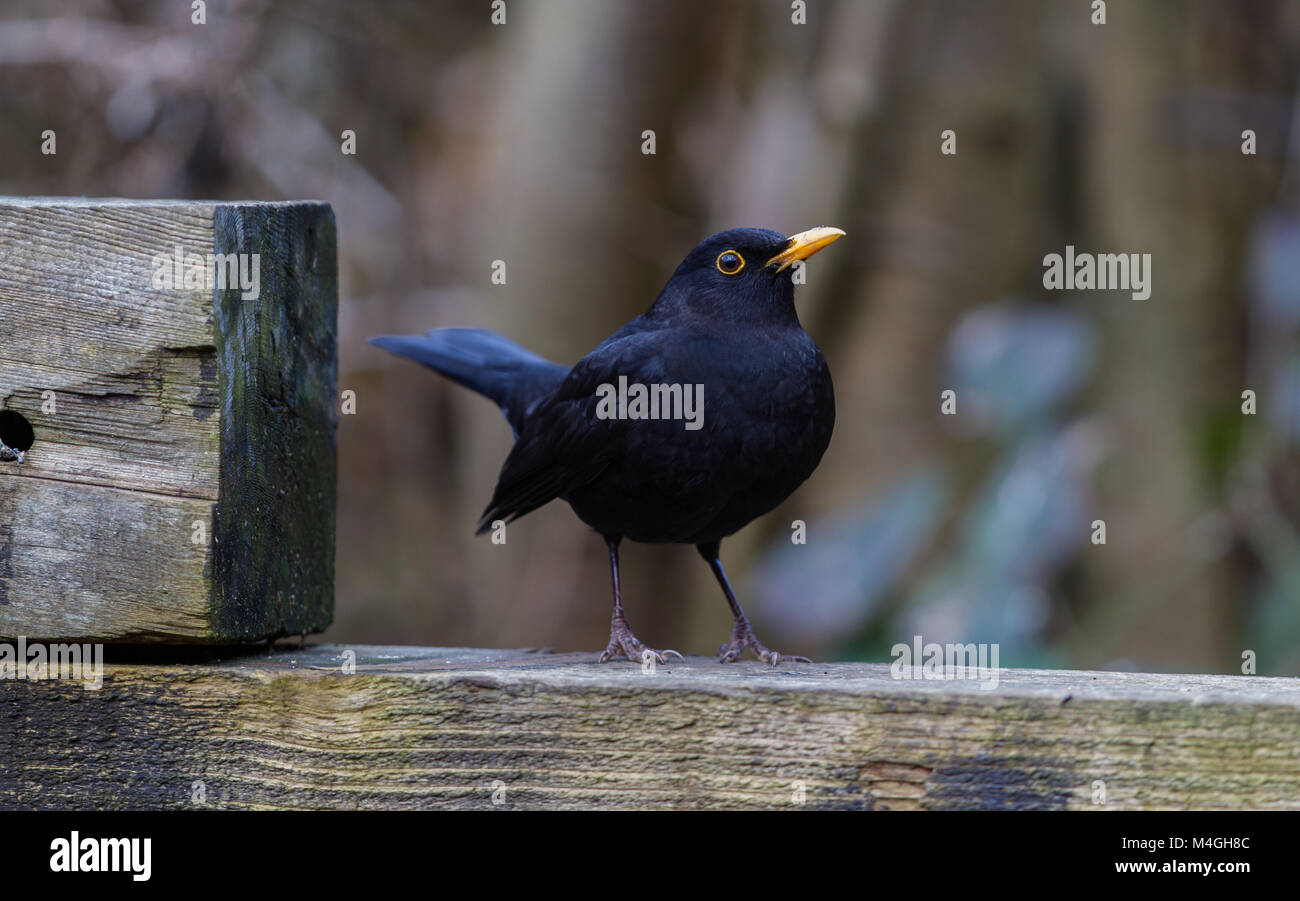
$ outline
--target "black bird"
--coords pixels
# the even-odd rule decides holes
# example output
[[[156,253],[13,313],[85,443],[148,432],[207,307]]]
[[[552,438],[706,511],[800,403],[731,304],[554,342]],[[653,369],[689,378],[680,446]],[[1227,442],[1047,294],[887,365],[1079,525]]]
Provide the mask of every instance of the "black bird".
[[[720,541],[779,504],[813,473],[828,445],[835,420],[832,383],[825,359],[796,316],[791,268],[845,234],[824,226],[789,236],[765,229],[732,229],[710,236],[687,255],[649,310],[627,324],[571,368],[552,363],[497,334],[482,329],[444,328],[418,336],[376,336],[371,343],[423,364],[498,403],[517,438],[503,466],[494,495],[478,523],[479,534],[561,497],[607,542],[613,581],[611,639],[599,662],[621,655],[639,662],[647,652],[661,662],[678,652],[647,649],[628,628],[619,587],[618,548],[623,537],[637,542],[694,544],[722,587],[735,621],[730,640],[719,649],[721,662],[735,661],[747,647],[768,664],[808,658],[783,656],[759,643],[728,581],[719,558]]]

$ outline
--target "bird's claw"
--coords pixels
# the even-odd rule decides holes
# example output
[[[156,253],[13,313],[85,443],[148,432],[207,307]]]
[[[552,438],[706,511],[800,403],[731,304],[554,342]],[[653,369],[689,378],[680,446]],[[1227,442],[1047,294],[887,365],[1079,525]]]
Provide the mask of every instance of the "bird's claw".
[[[812,663],[811,658],[795,655],[785,655],[767,648],[757,638],[749,624],[746,622],[737,624],[729,641],[719,648],[719,663],[730,663],[738,660],[746,648],[751,648],[760,661],[772,666],[776,666],[782,663]]]
[[[640,663],[644,662],[647,654],[654,658],[659,664],[668,664],[670,656],[683,661],[683,655],[673,649],[652,649],[638,643],[630,649],[622,645],[611,642],[611,646],[607,647],[598,658],[598,663],[606,663],[618,656],[622,656],[633,662]],[[634,648],[640,647],[639,652]]]
[[[616,622],[611,629],[610,642],[598,658],[598,663],[605,663],[620,655],[635,663],[644,663],[647,653],[660,664],[668,664],[670,656],[684,661],[683,655],[672,649],[661,650],[649,648],[636,638],[625,623]]]

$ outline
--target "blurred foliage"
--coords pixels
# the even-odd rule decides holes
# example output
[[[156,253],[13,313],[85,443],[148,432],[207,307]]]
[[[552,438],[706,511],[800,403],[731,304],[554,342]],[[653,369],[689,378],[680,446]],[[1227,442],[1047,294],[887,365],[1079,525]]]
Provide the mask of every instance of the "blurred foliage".
[[[604,644],[609,615],[604,547],[559,503],[512,526],[505,547],[471,536],[511,437],[490,404],[363,344],[367,335],[458,324],[491,327],[568,364],[649,304],[685,251],[724,226],[843,226],[850,236],[813,262],[798,301],[803,322],[825,350],[837,385],[838,429],[820,470],[784,507],[724,543],[723,556],[765,641],[790,652],[881,658],[911,635],[1002,643],[1002,662],[1239,672],[1242,649],[1258,651],[1260,674],[1300,673],[1300,189],[1298,178],[1300,3],[1290,0],[1113,3],[1104,27],[1076,0],[809,0],[807,25],[792,25],[787,1],[509,0],[507,25],[491,26],[488,2],[210,0],[202,27],[182,0],[8,0],[0,12],[0,187],[5,193],[330,200],[339,219],[341,387],[358,391],[358,414],[341,422],[337,620],[331,640],[595,648]],[[689,548],[629,546],[622,555],[629,618],[648,643],[707,653],[726,636],[730,618],[707,570]],[[1041,259],[1071,243],[1083,250],[1152,253],[1154,294],[1141,303],[1120,292],[1044,292]],[[42,130],[57,131],[58,156],[39,154]],[[505,287],[488,281],[494,259],[509,262]],[[957,132],[957,156],[938,153],[943,130]],[[958,415],[940,413],[943,390],[957,390]],[[1240,413],[1244,389],[1258,393],[1258,415]],[[1107,521],[1107,545],[1089,542],[1095,518]],[[339,152],[344,129],[356,131],[357,155]],[[807,522],[807,544],[791,544],[793,520]],[[1257,154],[1240,153],[1245,128],[1257,133]],[[641,154],[644,130],[656,131],[657,153]]]
[[[794,543],[788,535],[775,539],[748,581],[764,610],[766,620],[793,640],[835,645],[857,632],[899,582],[926,542],[932,539],[950,491],[944,479],[931,468],[922,468],[879,500],[863,502],[807,526],[806,544]]]

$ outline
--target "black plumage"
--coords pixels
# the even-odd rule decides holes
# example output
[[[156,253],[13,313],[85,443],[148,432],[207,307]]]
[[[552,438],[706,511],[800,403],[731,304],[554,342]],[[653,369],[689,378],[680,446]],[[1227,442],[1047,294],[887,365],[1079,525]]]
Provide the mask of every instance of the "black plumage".
[[[830,440],[835,415],[831,377],[821,352],[802,328],[795,310],[791,266],[843,235],[836,229],[816,229],[789,237],[770,230],[732,229],[707,238],[686,257],[648,311],[625,325],[570,369],[551,363],[496,334],[479,329],[438,329],[421,336],[382,336],[371,342],[417,361],[492,399],[501,407],[517,438],[479,523],[480,534],[499,521],[509,522],[556,498],[567,500],[581,520],[605,537],[610,554],[615,599],[610,642],[601,660],[620,655],[639,660],[647,652],[664,661],[670,653],[646,649],[628,629],[618,585],[618,545],[624,537],[638,542],[695,544],[718,578],[736,619],[731,640],[719,650],[724,661],[734,659],[747,647],[774,665],[785,657],[759,644],[727,581],[717,555],[721,540],[781,503],[815,470]],[[675,386],[703,400],[697,428],[681,418],[609,418],[608,394],[623,378],[626,385]],[[686,413],[680,404],[660,413]]]

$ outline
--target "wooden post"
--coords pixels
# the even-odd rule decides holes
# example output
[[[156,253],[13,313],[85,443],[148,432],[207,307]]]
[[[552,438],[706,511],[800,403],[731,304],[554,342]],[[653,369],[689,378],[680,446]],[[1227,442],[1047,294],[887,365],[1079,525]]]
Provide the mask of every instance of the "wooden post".
[[[0,407],[28,422],[33,435],[23,461],[0,462],[0,636],[108,641],[235,643],[323,629],[332,617],[337,424],[336,239],[333,214],[326,204],[46,199],[0,199]]]
[[[593,655],[462,649],[322,646],[206,662],[109,664],[96,691],[66,679],[0,683],[0,808],[594,808],[947,809],[1300,808],[1300,678],[1001,670],[997,682],[896,680],[886,664],[831,663],[772,668],[753,662],[723,665],[699,657],[648,670],[631,663],[595,664]]]

